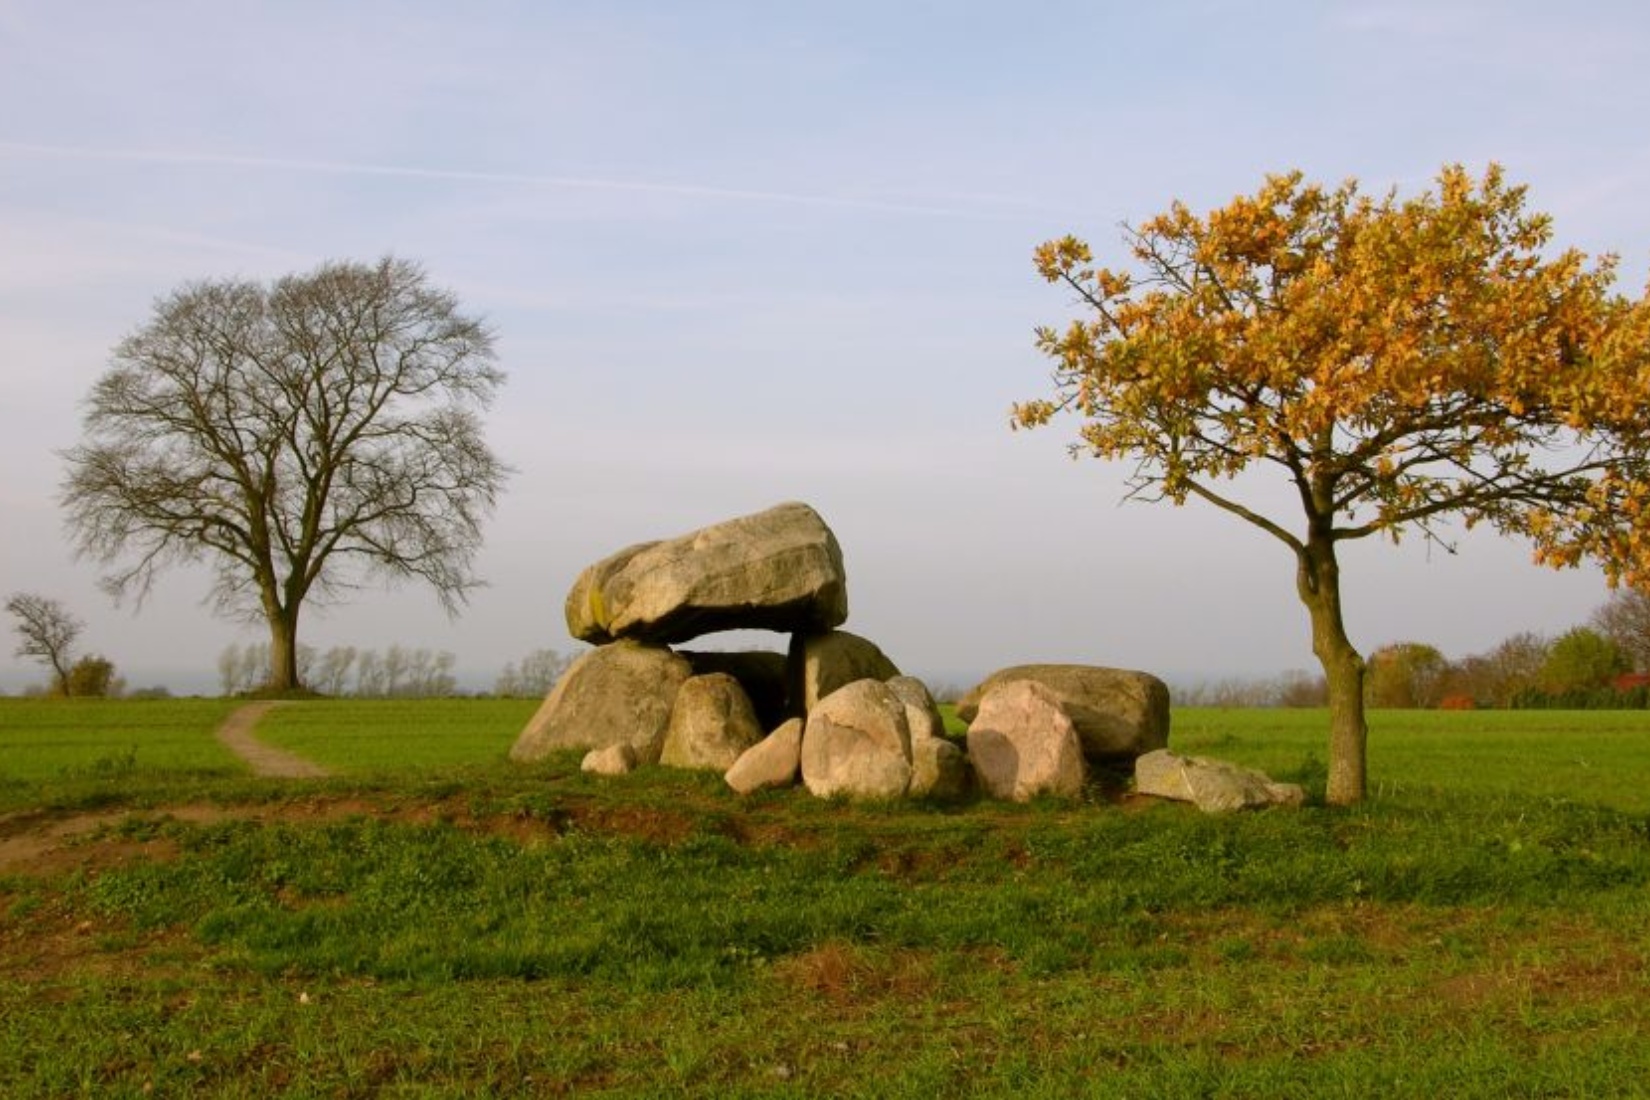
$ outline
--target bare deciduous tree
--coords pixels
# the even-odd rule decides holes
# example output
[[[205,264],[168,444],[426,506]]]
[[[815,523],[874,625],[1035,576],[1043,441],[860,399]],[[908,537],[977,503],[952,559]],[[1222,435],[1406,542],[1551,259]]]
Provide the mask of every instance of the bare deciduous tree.
[[[357,657],[357,649],[352,646],[334,646],[325,651],[319,660],[316,687],[322,693],[335,696],[344,694],[351,669]]]
[[[384,680],[383,694],[392,697],[402,694],[410,668],[410,653],[399,645],[392,644],[384,653],[382,665]]]
[[[406,656],[406,677],[399,690],[400,695],[411,697],[438,697],[451,696],[456,690],[456,679],[452,672],[456,659],[455,655],[447,651],[436,652],[421,647]]]
[[[59,601],[32,593],[14,593],[7,601],[5,610],[15,618],[14,629],[20,641],[14,655],[41,660],[50,670],[52,678],[51,691],[68,695],[72,689],[70,675],[73,648],[85,624],[67,610]]]
[[[1452,689],[1469,695],[1482,704],[1497,707],[1507,707],[1521,693],[1538,687],[1541,673],[1548,659],[1552,642],[1540,635],[1527,631],[1508,636],[1487,653],[1469,657],[1457,663]]]
[[[356,664],[356,695],[364,697],[375,697],[387,694],[385,687],[386,682],[383,659],[375,650],[367,650],[360,654]]]
[[[1610,595],[1608,601],[1594,612],[1591,621],[1596,629],[1611,640],[1631,662],[1635,670],[1641,672],[1650,671],[1650,593],[1637,589],[1618,589]]]
[[[506,697],[541,697],[547,694],[571,663],[571,658],[553,649],[541,648],[528,653],[518,664],[508,662],[495,682],[494,694]]]
[[[236,644],[232,643],[220,651],[217,662],[221,695],[229,696],[236,694],[239,690],[240,647]]]
[[[372,575],[425,582],[452,614],[478,582],[471,572],[483,522],[509,472],[483,441],[479,417],[502,382],[489,330],[410,262],[387,257],[374,265],[334,263],[266,285],[231,280],[190,284],[159,301],[147,323],[115,347],[112,367],[95,383],[86,403],[84,442],[69,451],[62,499],[78,552],[113,568],[103,583],[114,594],[146,592],[158,571],[175,564],[206,561],[214,569],[216,604],[222,611],[265,622],[270,633],[269,687],[285,690],[302,686],[297,637],[304,603],[341,594]]]

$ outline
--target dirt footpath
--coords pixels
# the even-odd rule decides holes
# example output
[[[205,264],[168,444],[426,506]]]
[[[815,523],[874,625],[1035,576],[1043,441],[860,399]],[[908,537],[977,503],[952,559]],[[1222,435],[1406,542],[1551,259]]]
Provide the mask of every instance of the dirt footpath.
[[[172,842],[164,839],[131,840],[115,835],[90,846],[84,841],[121,824],[133,811],[94,812],[61,816],[47,810],[35,809],[0,815],[0,875],[20,872],[49,873],[55,870],[113,865],[138,856],[157,859],[176,849]],[[260,701],[244,705],[230,714],[215,732],[219,740],[245,761],[257,776],[276,778],[321,778],[332,774],[322,766],[259,741],[253,733],[258,723],[278,701]],[[173,806],[155,812],[187,821],[215,821],[238,816],[259,816],[244,810],[214,806]],[[301,803],[289,813],[333,812],[330,805],[315,809]]]
[[[276,778],[323,778],[331,774],[327,769],[308,760],[269,745],[257,739],[254,728],[272,708],[281,705],[279,701],[260,701],[244,705],[230,714],[215,732],[218,739],[247,763],[257,776]]]

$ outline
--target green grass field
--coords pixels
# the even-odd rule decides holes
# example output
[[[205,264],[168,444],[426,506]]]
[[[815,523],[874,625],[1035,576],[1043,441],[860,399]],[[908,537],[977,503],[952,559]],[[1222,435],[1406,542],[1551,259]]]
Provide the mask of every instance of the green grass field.
[[[212,738],[213,729],[239,704],[234,700],[200,699],[123,701],[100,699],[0,699],[0,784],[65,779],[88,775],[142,772],[244,773],[240,762]]]
[[[1385,710],[1370,713],[1369,763],[1371,792],[1376,801],[1443,798],[1463,794],[1598,802],[1621,810],[1650,811],[1650,713],[1639,711],[1437,711]],[[1181,709],[1174,713],[1171,747],[1183,752],[1227,758],[1278,774],[1311,775],[1327,753],[1327,711],[1307,709]]]
[[[716,777],[649,769],[615,782],[580,775],[576,752],[525,768],[501,760],[531,702],[299,703],[273,712],[269,739],[341,769],[338,779],[296,782],[249,779],[217,758],[208,704],[161,719],[0,699],[0,744],[15,773],[0,818],[0,1095],[259,1096],[1635,1096],[1650,1076],[1650,714],[1375,714],[1368,805],[1210,818],[1184,807],[1089,796],[1074,803],[850,806],[787,792],[739,800]],[[1322,712],[1177,711],[1174,747],[1260,765],[1280,776],[1321,784]],[[140,727],[178,746],[147,763]]]
[[[508,699],[426,699],[422,700],[332,700],[277,707],[259,727],[259,735],[269,743],[342,772],[363,772],[442,768],[499,763],[537,706],[538,700]]]

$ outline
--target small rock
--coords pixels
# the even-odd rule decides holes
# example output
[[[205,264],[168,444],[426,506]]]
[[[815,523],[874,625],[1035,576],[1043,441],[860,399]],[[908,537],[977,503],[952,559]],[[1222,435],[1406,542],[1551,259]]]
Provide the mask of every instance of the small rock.
[[[1172,800],[1191,802],[1207,813],[1218,813],[1276,805],[1299,806],[1305,802],[1305,791],[1298,785],[1273,781],[1261,772],[1229,762],[1200,757],[1181,756],[1164,749],[1143,755],[1135,763],[1136,788],[1138,793]]]
[[[790,719],[764,739],[745,751],[726,772],[725,781],[736,793],[749,794],[759,790],[787,788],[795,784],[799,773],[803,728],[801,719]]]
[[[972,774],[967,756],[957,744],[945,739],[934,737],[912,737],[912,779],[907,793],[910,797],[943,800],[954,800],[963,797],[968,791]]]
[[[581,771],[586,773],[607,776],[621,776],[629,773],[636,768],[638,761],[636,751],[629,744],[620,743],[593,750],[586,754],[581,763]]]
[[[719,651],[715,650],[677,650],[677,654],[689,662],[695,676],[716,672],[725,673],[734,677],[748,696],[762,730],[774,730],[791,715],[787,707],[788,679],[788,659],[785,653],[762,650]]]

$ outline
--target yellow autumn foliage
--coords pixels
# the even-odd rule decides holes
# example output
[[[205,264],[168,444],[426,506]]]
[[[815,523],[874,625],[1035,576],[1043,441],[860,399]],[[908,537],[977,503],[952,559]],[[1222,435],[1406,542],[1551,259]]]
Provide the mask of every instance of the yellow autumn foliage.
[[[1553,248],[1550,218],[1525,210],[1526,188],[1510,185],[1497,165],[1478,176],[1452,165],[1419,197],[1364,196],[1354,180],[1332,188],[1306,182],[1300,172],[1270,176],[1256,193],[1199,216],[1180,203],[1126,233],[1131,269],[1095,268],[1090,245],[1072,236],[1046,242],[1034,254],[1040,276],[1077,292],[1083,313],[1062,327],[1039,328],[1036,344],[1056,362],[1056,395],[1015,406],[1016,426],[1039,426],[1065,410],[1081,417],[1081,446],[1099,457],[1135,459],[1141,484],[1178,502],[1193,494],[1245,513],[1217,484],[1260,462],[1274,464],[1300,487],[1305,513],[1296,520],[1245,515],[1298,548],[1312,524],[1328,524],[1337,540],[1415,528],[1429,532],[1446,516],[1531,538],[1542,561],[1562,565],[1596,559],[1614,579],[1650,584],[1646,401],[1650,396],[1650,306],[1613,293],[1617,260]]]
[[[1191,495],[1224,509],[1281,540],[1295,555],[1297,592],[1311,618],[1314,651],[1323,665],[1330,700],[1329,802],[1352,803],[1365,797],[1364,664],[1343,622],[1337,546],[1346,540],[1416,531],[1439,538],[1446,520],[1529,538],[1538,562],[1561,567],[1596,560],[1611,579],[1650,588],[1650,304],[1614,293],[1616,259],[1553,249],[1551,219],[1525,210],[1526,192],[1494,165],[1478,177],[1452,165],[1419,197],[1365,196],[1353,180],[1332,189],[1305,181],[1300,172],[1270,176],[1256,193],[1200,216],[1180,202],[1126,233],[1129,268],[1096,268],[1089,244],[1067,235],[1035,249],[1038,274],[1078,295],[1081,316],[1037,331],[1037,346],[1055,362],[1055,394],[1015,406],[1015,426],[1041,427],[1065,411],[1081,418],[1078,449],[1135,463],[1133,495],[1182,503]],[[1277,471],[1295,486],[1300,511],[1271,516],[1244,504],[1225,482],[1255,467]]]

